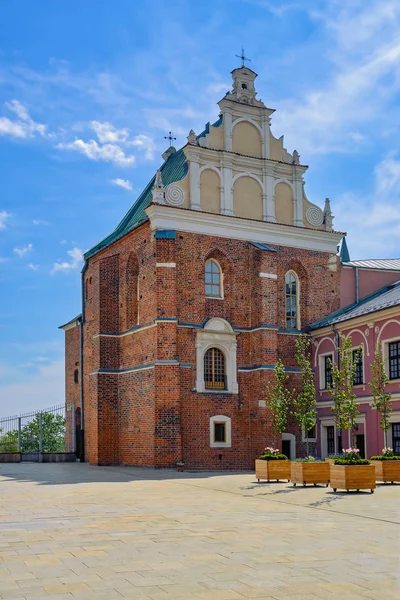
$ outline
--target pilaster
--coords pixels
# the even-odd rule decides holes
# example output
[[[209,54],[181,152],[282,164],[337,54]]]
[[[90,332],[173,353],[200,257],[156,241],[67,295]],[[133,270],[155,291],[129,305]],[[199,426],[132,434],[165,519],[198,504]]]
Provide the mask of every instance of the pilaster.
[[[303,217],[303,181],[302,174],[297,172],[295,165],[294,168],[294,191],[293,195],[294,203],[294,210],[293,215],[294,221],[294,225],[302,227],[304,226]]]
[[[227,153],[222,153],[221,158],[222,175],[223,185],[223,189],[221,205],[221,214],[226,215],[234,215],[233,204],[233,195],[232,172],[232,156]]]
[[[198,162],[192,158],[189,163],[190,190],[190,208],[193,210],[201,210],[200,197],[200,166]]]

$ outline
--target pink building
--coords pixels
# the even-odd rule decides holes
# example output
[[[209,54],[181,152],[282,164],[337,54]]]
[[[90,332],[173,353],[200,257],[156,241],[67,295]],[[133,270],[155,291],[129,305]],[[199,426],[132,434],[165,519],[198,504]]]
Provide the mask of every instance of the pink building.
[[[377,343],[381,346],[390,382],[386,391],[391,392],[393,409],[388,436],[388,444],[400,455],[400,260],[346,261],[342,265],[342,296],[351,302],[334,313],[315,323],[309,329],[314,341],[313,365],[316,376],[318,419],[316,430],[317,454],[323,458],[355,443],[363,456],[368,457],[380,453],[384,445],[384,435],[379,426],[380,415],[371,405],[373,400],[369,383],[371,379],[371,368]],[[357,367],[354,388],[360,410],[355,429],[350,432],[344,431],[341,440],[335,425],[333,416],[331,412],[332,400],[326,388],[331,376],[329,357],[333,362],[337,360],[335,348],[339,333],[351,337],[353,348],[361,348],[362,355]],[[383,283],[387,284],[377,289]]]

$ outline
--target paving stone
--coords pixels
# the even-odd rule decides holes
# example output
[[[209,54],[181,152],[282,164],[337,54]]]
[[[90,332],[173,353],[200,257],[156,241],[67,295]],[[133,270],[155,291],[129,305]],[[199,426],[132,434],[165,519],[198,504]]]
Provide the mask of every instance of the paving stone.
[[[0,597],[6,600],[91,599],[130,600],[242,600],[246,598],[312,600],[384,600],[400,597],[400,584],[397,578],[399,546],[396,524],[400,523],[400,486],[379,486],[375,494],[353,494],[331,497],[325,488],[294,488],[286,483],[257,485],[253,473],[183,473],[124,467],[92,467],[78,463],[64,465],[38,464],[0,465]]]

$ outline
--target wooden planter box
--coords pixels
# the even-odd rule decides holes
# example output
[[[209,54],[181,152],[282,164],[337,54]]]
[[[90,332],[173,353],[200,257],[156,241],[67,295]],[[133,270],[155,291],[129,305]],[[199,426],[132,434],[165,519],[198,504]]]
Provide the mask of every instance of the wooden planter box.
[[[334,459],[330,458],[325,458],[325,462],[326,462],[331,465],[335,464],[334,463]]]
[[[353,490],[369,489],[372,494],[376,487],[375,470],[375,466],[372,464],[368,465],[330,465],[330,487],[336,492],[337,489],[344,489],[348,491]]]
[[[256,473],[256,477],[258,482],[262,479],[267,481],[274,480],[278,481],[282,479],[286,479],[290,482],[291,461],[287,460],[269,460],[271,461],[257,459],[255,462]]]
[[[400,482],[400,460],[388,460],[384,461],[371,461],[375,468],[376,481],[393,483],[396,482]]]
[[[301,484],[304,486],[308,484],[323,484],[328,485],[330,480],[330,466],[329,462],[319,461],[313,462],[291,462],[291,480],[294,486],[297,484]]]

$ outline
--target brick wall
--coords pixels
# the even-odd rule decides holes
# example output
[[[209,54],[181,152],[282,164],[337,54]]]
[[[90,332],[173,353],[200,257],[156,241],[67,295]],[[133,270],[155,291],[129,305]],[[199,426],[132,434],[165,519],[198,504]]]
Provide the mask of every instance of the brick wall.
[[[295,367],[294,350],[296,334],[279,331],[285,328],[285,273],[290,269],[295,270],[300,279],[302,327],[339,307],[339,273],[328,269],[329,254],[276,246],[276,252],[263,251],[244,241],[178,232],[175,239],[156,239],[146,223],[90,259],[85,275],[84,376],[86,435],[86,456],[91,463],[106,464],[120,463],[164,467],[183,461],[186,468],[238,469],[252,467],[255,459],[268,443],[281,444],[271,430],[267,410],[263,404],[267,382],[273,379],[271,367],[280,356],[287,367]],[[239,394],[196,393],[196,331],[211,317],[224,318],[237,332],[237,367],[244,369],[238,372]],[[222,414],[232,419],[232,448],[210,448],[210,417]],[[209,257],[218,260],[223,272],[224,299],[205,298],[204,266]],[[288,430],[296,435],[298,453],[305,452],[296,423],[290,421]],[[298,386],[299,374],[292,373],[290,385]],[[277,279],[260,277],[259,272],[277,275]]]

